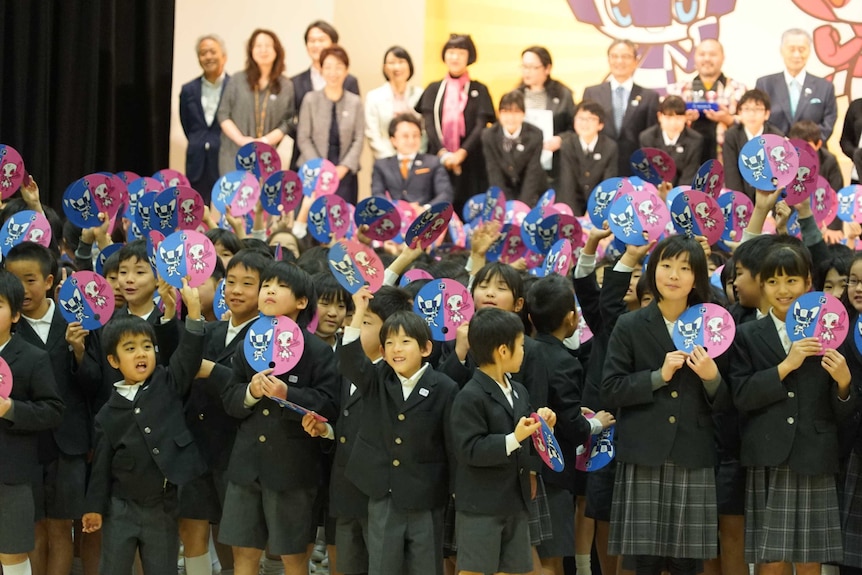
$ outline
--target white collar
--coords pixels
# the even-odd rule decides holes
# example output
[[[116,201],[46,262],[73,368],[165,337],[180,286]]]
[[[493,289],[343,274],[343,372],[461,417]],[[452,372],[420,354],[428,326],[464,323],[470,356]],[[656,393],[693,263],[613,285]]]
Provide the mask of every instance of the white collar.
[[[579,142],[582,150],[586,150],[589,152],[593,152],[597,143],[598,139],[598,135],[596,135],[592,142],[587,143],[581,136],[578,136]]]
[[[415,159],[417,155],[418,154],[407,155],[397,154],[397,158],[399,162],[399,163],[403,160],[409,160],[411,164]]]
[[[48,298],[47,300],[49,304],[48,310],[46,312],[41,318],[32,318],[28,316],[22,314],[25,320],[26,320],[31,324],[42,324],[51,325],[52,323],[55,309],[55,305],[52,299]]]
[[[750,140],[763,134],[764,132],[763,126],[757,134],[751,134],[743,125],[743,129],[746,136],[747,140]]]
[[[674,139],[673,140],[669,139],[668,135],[663,131],[661,131],[663,140],[665,146],[672,146],[676,145],[682,133],[681,133]]]
[[[616,91],[616,88],[622,86],[627,94],[630,94],[633,88],[634,82],[632,77],[621,83],[617,81],[613,76],[609,80],[612,92]]]
[[[220,75],[215,82],[209,82],[203,74],[201,77],[202,84],[207,87],[216,88],[221,87],[221,86],[226,75],[224,71]]]
[[[403,388],[404,387],[414,387],[421,378],[423,376],[429,365],[428,363],[424,363],[410,378],[406,378],[397,373],[396,374]]]
[[[118,393],[126,399],[133,401],[141,387],[145,382],[134,384],[126,384],[125,380],[122,380],[113,384]]]
[[[784,76],[785,84],[789,87],[790,83],[794,80],[798,82],[801,89],[804,85],[805,81],[807,75],[805,70],[800,71],[798,75],[794,77],[785,69]]]
[[[513,140],[517,139],[520,135],[523,127],[519,127],[517,131],[513,134],[510,135],[505,128],[501,126],[501,130],[505,138],[512,140]]]

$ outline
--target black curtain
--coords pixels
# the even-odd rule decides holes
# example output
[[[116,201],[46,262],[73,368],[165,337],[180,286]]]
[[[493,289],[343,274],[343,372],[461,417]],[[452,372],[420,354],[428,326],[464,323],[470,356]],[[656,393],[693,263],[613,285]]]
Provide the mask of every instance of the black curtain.
[[[60,211],[63,191],[73,181],[91,172],[129,170],[146,176],[168,165],[175,0],[0,0],[0,143],[9,144],[21,153],[26,167],[40,186],[42,202]]]

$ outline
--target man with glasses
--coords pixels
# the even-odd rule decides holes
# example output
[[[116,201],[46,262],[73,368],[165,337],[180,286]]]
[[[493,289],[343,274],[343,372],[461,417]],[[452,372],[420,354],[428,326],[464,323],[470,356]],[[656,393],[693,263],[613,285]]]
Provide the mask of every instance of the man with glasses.
[[[630,155],[640,147],[639,136],[641,132],[657,123],[658,94],[652,90],[644,88],[634,83],[633,76],[638,64],[636,47],[630,40],[618,39],[613,42],[608,50],[610,77],[608,81],[585,89],[584,100],[593,100],[599,102],[605,110],[608,121],[604,123],[602,133],[616,142],[619,149],[618,164],[620,176],[629,176],[633,174],[630,162]]]

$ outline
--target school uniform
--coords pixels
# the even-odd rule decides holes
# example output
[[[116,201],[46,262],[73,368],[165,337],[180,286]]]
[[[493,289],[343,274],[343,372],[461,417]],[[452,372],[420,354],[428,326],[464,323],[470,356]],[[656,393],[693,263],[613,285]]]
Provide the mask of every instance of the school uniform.
[[[351,455],[344,475],[369,497],[368,519],[369,573],[442,573],[443,561],[442,549],[443,513],[450,493],[454,467],[449,459],[454,457],[449,422],[452,403],[459,387],[453,381],[427,364],[405,383],[386,362],[372,364],[362,352],[357,330],[347,328],[343,345],[338,349],[339,367],[342,374],[354,383],[363,397],[363,416]],[[405,384],[413,387],[405,399]]]
[[[167,573],[175,569],[178,552],[177,507],[177,487],[187,484],[205,472],[206,465],[185,422],[183,403],[201,363],[203,344],[203,322],[186,321],[187,328],[168,368],[157,365],[152,375],[142,384],[130,387],[122,380],[114,386],[114,391],[95,419],[96,448],[84,511],[99,513],[104,517],[100,573],[124,573],[131,571],[135,557],[135,551],[139,549],[145,574]]]
[[[755,197],[756,189],[743,179],[738,165],[741,148],[750,140],[742,124],[735,124],[726,130],[724,146],[722,150],[723,164],[725,172],[725,187],[730,190],[743,192],[753,201]],[[767,134],[784,135],[780,130],[767,121],[763,126],[762,133]]]
[[[667,152],[674,161],[676,168],[676,174],[672,182],[674,187],[681,185],[691,185],[701,163],[702,150],[704,141],[703,136],[693,129],[685,127],[674,142],[670,143],[666,139],[659,124],[646,129],[640,134],[639,139],[641,147],[647,147],[656,148]]]
[[[563,136],[560,152],[560,171],[558,183],[556,184],[557,202],[564,203],[572,207],[575,216],[581,216],[585,214],[587,203],[593,189],[604,180],[621,175],[618,165],[618,150],[616,142],[601,133],[595,142],[584,146],[577,134],[567,134]]]
[[[714,469],[717,459],[713,436],[712,410],[722,408],[729,400],[729,393],[723,381],[704,382],[687,366],[681,367],[667,384],[661,380],[660,369],[666,353],[677,350],[669,334],[673,324],[666,322],[654,301],[648,307],[624,314],[618,319],[609,342],[601,389],[609,407],[617,409],[617,436],[616,446],[617,470],[611,513],[610,553],[639,556],[638,563],[647,556],[690,560],[684,569],[695,572],[694,560],[711,558],[717,555],[717,516],[715,494]],[[711,397],[706,390],[707,385],[715,390]]]
[[[532,207],[537,203],[538,197],[548,189],[548,180],[540,160],[543,144],[542,130],[524,122],[515,137],[508,136],[501,124],[497,123],[482,132],[482,148],[485,159],[489,186],[497,186],[503,190],[507,200],[519,200]]]
[[[401,168],[402,158],[396,156],[375,160],[372,175],[372,196],[389,197],[393,201],[402,200],[422,205],[453,201],[453,193],[448,174],[436,156],[429,154],[417,154],[411,158],[403,157],[407,162],[407,178],[402,173]]]
[[[61,425],[64,404],[51,371],[51,362],[46,353],[14,334],[0,350],[0,356],[9,366],[13,379],[13,386],[9,397],[12,401],[12,408],[0,418],[0,552],[7,554],[27,553],[33,550],[35,543],[33,526],[35,511],[31,482],[39,471],[38,446],[38,433]]]
[[[528,510],[531,500],[530,471],[537,472],[541,463],[532,453],[530,441],[526,439],[517,446],[509,445],[508,435],[514,441],[513,431],[521,417],[529,417],[532,411],[528,390],[516,381],[509,379],[510,394],[506,394],[497,382],[480,370],[476,370],[471,378],[457,396],[453,405],[451,422],[458,464],[455,483],[455,504],[457,512],[458,564],[461,569],[486,573],[499,572],[526,572],[532,569],[528,524]]]
[[[852,416],[843,421],[838,432],[844,435],[842,445],[847,443],[848,451],[842,450],[843,468],[839,481],[844,554],[841,564],[862,569],[862,426],[862,415],[857,408]],[[847,360],[851,374],[862,373],[862,356],[849,334],[840,350]],[[862,379],[854,378],[853,384],[856,398],[862,396]]]
[[[233,374],[222,395],[226,413],[240,420],[226,474],[228,483],[219,538],[221,542],[229,545],[264,549],[268,544],[270,553],[277,555],[304,553],[308,544],[313,542],[315,529],[314,508],[323,457],[318,439],[310,437],[301,426],[301,414],[281,407],[269,397],[254,399],[248,393],[249,382],[256,372],[246,361],[243,346],[238,344],[233,360]],[[320,339],[303,330],[304,352],[294,368],[278,377],[288,385],[288,400],[329,418],[335,417],[338,382],[331,348]]]
[[[741,464],[748,469],[746,493],[746,560],[750,562],[780,561],[799,562],[841,562],[842,546],[835,478],[839,463],[838,422],[852,415],[857,402],[851,386],[851,397],[845,402],[838,398],[837,385],[820,365],[822,359],[817,356],[806,358],[801,367],[780,380],[776,366],[785,358],[790,345],[785,326],[770,314],[760,320],[740,326],[733,343],[730,379],[735,405],[746,415],[742,435]]]

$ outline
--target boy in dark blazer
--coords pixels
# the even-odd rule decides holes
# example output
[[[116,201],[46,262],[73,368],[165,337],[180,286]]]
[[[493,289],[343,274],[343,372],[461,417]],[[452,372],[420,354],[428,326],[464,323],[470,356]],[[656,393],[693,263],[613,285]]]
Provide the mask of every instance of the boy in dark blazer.
[[[489,186],[498,186],[505,192],[507,200],[519,200],[533,207],[540,196],[548,187],[547,176],[541,165],[541,154],[543,146],[543,135],[540,129],[524,122],[525,114],[524,94],[518,89],[503,95],[499,104],[499,121],[482,132],[482,141]]]
[[[479,310],[470,321],[468,340],[478,368],[457,397],[453,406],[451,422],[458,462],[455,487],[456,529],[458,540],[458,564],[461,574],[505,573],[524,573],[532,570],[528,507],[534,495],[531,474],[539,471],[540,460],[532,454],[528,439],[542,424],[529,417],[532,411],[527,390],[523,385],[509,379],[507,374],[519,371],[523,357],[523,323],[514,313],[492,308]],[[553,428],[557,416],[549,408],[540,408],[537,413]]]
[[[159,575],[175,569],[179,542],[177,526],[177,489],[205,473],[206,465],[185,422],[183,403],[196,376],[208,377],[213,367],[212,361],[202,361],[204,322],[201,315],[198,292],[184,280],[181,292],[187,310],[186,329],[176,353],[172,356],[169,369],[156,364],[155,331],[149,323],[135,316],[121,316],[113,319],[104,327],[103,340],[109,363],[122,374],[123,379],[115,384],[110,399],[96,416],[96,449],[83,520],[84,532],[92,533],[104,526],[100,573],[125,573],[132,569],[136,551],[140,552],[145,575]]]
[[[350,326],[345,329],[342,346],[338,351],[340,372],[354,383],[363,397],[363,415],[355,447],[347,464],[346,477],[369,497],[368,522],[369,573],[425,573],[443,575],[443,516],[450,493],[452,447],[449,420],[452,403],[459,387],[453,381],[423,361],[431,354],[430,330],[424,320],[412,312],[396,312],[385,321],[379,333],[384,362],[374,365],[361,351],[360,334],[372,294],[366,285],[353,296],[356,309]]]
[[[13,335],[11,331],[12,325],[19,320],[25,294],[21,282],[9,272],[0,270],[0,357],[8,364],[14,383],[8,396],[0,395],[0,564],[5,575],[26,575],[32,572],[27,553],[33,550],[35,542],[33,524],[35,513],[32,482],[39,468],[38,432],[55,428],[62,422],[63,402],[57,389],[51,369],[51,361],[46,352]]]
[[[413,113],[398,114],[390,123],[389,128],[390,141],[396,151],[396,156],[375,160],[372,176],[372,195],[384,197],[388,194],[393,201],[403,200],[412,204],[421,212],[431,205],[440,202],[452,202],[453,193],[449,176],[437,157],[431,154],[419,153],[422,134],[421,120]]]
[[[703,143],[703,136],[696,131],[686,126],[686,114],[685,102],[679,96],[668,96],[659,104],[657,113],[658,125],[648,128],[639,135],[640,146],[659,149],[667,152],[674,161],[676,168],[676,175],[671,183],[673,188],[680,185],[691,185],[700,165]]]
[[[605,122],[606,114],[604,108],[597,102],[585,100],[579,104],[575,115],[574,126],[575,134],[564,134],[560,152],[561,157],[559,182],[556,187],[557,201],[571,205],[575,216],[584,215],[588,199],[593,189],[603,180],[621,175],[618,166],[618,151],[617,144],[602,132]]]

